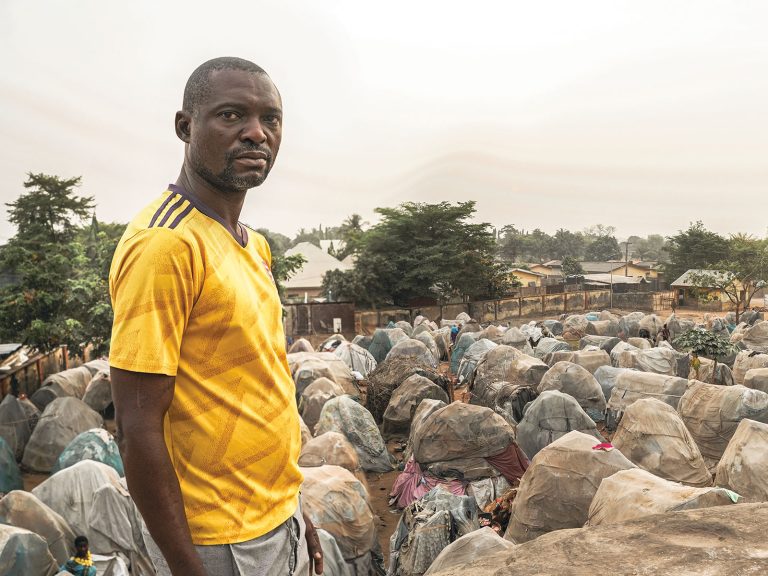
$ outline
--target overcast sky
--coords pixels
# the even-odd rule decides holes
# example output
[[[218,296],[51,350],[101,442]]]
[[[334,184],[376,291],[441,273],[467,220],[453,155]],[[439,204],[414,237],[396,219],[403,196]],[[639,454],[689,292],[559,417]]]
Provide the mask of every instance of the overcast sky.
[[[719,233],[745,232],[765,236],[768,193],[768,1],[573,1],[344,1],[132,2],[3,0],[0,4],[0,133],[0,202],[16,199],[28,171],[83,177],[82,193],[95,196],[98,219],[125,222],[177,177],[184,148],[172,129],[186,78],[199,63],[216,56],[235,55],[255,61],[268,71],[283,95],[285,112],[283,145],[268,182],[249,193],[241,220],[290,235],[301,227],[337,224],[354,211],[373,222],[373,208],[407,201],[476,200],[479,221],[553,232],[561,226],[575,231],[596,223],[616,226],[619,236],[674,233],[698,218]],[[0,241],[14,234],[2,213]]]

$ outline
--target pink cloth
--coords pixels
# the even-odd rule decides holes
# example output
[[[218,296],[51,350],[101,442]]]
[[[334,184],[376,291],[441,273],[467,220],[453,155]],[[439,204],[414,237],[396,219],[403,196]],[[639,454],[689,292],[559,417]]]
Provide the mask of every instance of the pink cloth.
[[[529,462],[526,456],[516,443],[512,442],[503,452],[491,457],[486,457],[486,461],[499,471],[510,483],[521,478],[525,471],[529,467]]]
[[[396,503],[399,508],[404,508],[422,497],[438,485],[442,485],[454,495],[464,495],[466,491],[463,483],[457,480],[446,481],[426,473],[422,473],[421,469],[418,463],[411,457],[406,464],[404,470],[398,476],[393,486],[390,496],[397,498]]]

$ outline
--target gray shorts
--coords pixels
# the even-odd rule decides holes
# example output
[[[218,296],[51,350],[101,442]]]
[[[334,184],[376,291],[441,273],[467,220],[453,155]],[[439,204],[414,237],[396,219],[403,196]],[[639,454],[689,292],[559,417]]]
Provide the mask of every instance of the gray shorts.
[[[299,506],[293,516],[269,533],[249,541],[233,544],[195,546],[209,576],[290,576],[299,575],[304,576],[309,573],[309,559],[305,536],[305,523]],[[160,550],[145,529],[144,537],[150,557],[155,566],[158,576],[171,576],[171,572]]]

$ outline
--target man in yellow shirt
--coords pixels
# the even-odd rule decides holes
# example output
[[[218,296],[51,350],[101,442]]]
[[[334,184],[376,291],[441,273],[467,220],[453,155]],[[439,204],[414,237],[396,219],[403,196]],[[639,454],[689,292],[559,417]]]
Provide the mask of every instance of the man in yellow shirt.
[[[306,574],[311,563],[319,575],[322,571],[322,554],[316,532],[299,507],[299,489],[303,478],[299,470],[300,433],[294,386],[286,360],[280,303],[271,273],[271,255],[265,239],[238,221],[247,191],[266,180],[281,143],[282,101],[267,73],[253,63],[237,58],[216,58],[197,67],[186,84],[182,110],[175,115],[176,134],[186,145],[180,177],[131,221],[117,248],[110,272],[110,290],[115,314],[110,355],[111,375],[118,437],[129,489],[148,527],[147,546],[160,574],[179,576],[278,575]]]

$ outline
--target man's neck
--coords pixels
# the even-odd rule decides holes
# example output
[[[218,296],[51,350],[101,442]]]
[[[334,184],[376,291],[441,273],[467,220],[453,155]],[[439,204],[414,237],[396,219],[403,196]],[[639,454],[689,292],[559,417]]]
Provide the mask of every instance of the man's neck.
[[[238,222],[245,198],[246,192],[223,192],[215,189],[205,180],[184,165],[175,184],[182,188],[189,194],[200,201],[218,214],[230,227],[232,232],[239,235]]]

